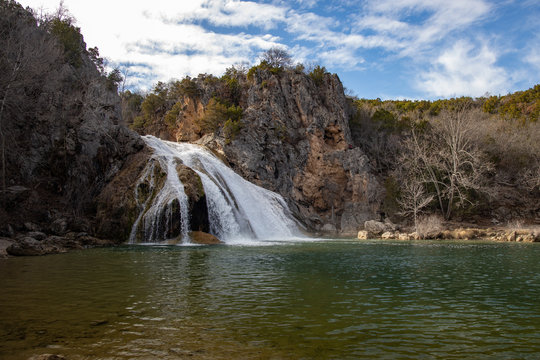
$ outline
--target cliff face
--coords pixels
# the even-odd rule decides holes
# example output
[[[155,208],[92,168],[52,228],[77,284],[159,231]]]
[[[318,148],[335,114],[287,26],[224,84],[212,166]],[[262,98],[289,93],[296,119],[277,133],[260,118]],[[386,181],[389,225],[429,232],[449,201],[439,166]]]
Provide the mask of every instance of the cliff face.
[[[92,233],[94,229],[95,200],[106,184],[110,182],[129,157],[143,148],[144,144],[138,135],[120,123],[121,115],[120,100],[114,88],[98,70],[87,54],[82,42],[80,62],[74,65],[67,61],[62,46],[51,34],[36,26],[35,20],[21,9],[2,9],[0,27],[9,29],[7,35],[11,40],[20,39],[21,51],[17,53],[7,45],[0,50],[0,61],[7,66],[0,76],[0,81],[4,86],[0,94],[4,102],[1,114],[1,130],[3,157],[2,187],[0,202],[0,235],[13,237],[23,232],[32,231],[41,233],[40,238],[53,234],[63,236],[69,232]]]
[[[318,86],[307,75],[290,72],[280,75],[256,76],[247,93],[247,107],[244,113],[244,127],[239,135],[223,148],[230,164],[245,177],[283,195],[293,210],[312,228],[319,230],[326,225],[327,230],[334,226],[343,233],[355,233],[365,220],[372,219],[377,215],[380,187],[370,170],[367,158],[360,149],[353,147],[348,122],[347,106],[342,85],[337,75],[326,74]]]
[[[178,141],[198,141],[221,153],[232,168],[245,178],[259,185],[281,194],[287,201],[294,214],[312,230],[340,231],[345,234],[355,234],[366,220],[377,218],[382,190],[371,170],[366,155],[353,144],[348,123],[349,113],[342,85],[337,75],[326,74],[318,85],[306,74],[292,71],[285,71],[278,74],[266,72],[256,72],[252,79],[243,84],[239,102],[244,110],[239,131],[235,134],[227,136],[222,129],[216,136],[208,135],[199,140],[202,135],[197,119],[204,115],[206,105],[213,89],[202,88],[202,95],[197,98],[185,97],[183,101],[183,111],[177,116],[177,128],[172,131]]]

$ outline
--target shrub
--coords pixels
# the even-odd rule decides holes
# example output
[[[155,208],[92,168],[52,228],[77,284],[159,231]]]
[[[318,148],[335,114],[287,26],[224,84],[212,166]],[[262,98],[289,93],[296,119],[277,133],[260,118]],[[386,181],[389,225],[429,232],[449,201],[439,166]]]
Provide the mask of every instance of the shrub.
[[[234,122],[239,122],[242,116],[243,112],[242,108],[239,106],[232,105],[228,107],[217,99],[214,98],[209,101],[204,115],[197,120],[198,124],[205,133],[210,133],[215,132],[228,121],[230,121],[229,127],[232,129],[238,125]]]
[[[225,139],[226,144],[229,144],[236,137],[243,127],[243,123],[239,120],[232,120],[230,117],[225,123],[223,128]]]
[[[192,80],[189,76],[187,76],[179,82],[178,87],[178,88],[181,93],[181,94],[186,95],[192,97],[196,97],[200,95],[200,90],[196,82]]]
[[[326,68],[324,66],[322,67],[318,64],[309,74],[309,75],[316,85],[319,86],[323,83],[325,75],[327,72]]]
[[[417,227],[417,233],[420,238],[427,238],[443,230],[443,220],[440,216],[436,215],[427,215],[422,217],[418,220]]]
[[[175,104],[165,115],[164,120],[167,126],[172,129],[176,126],[176,121],[183,108],[183,103],[180,101],[176,103]]]
[[[261,74],[268,73],[276,75],[280,74],[284,69],[283,67],[275,67],[270,64],[265,60],[264,60],[258,65],[254,66],[250,68],[247,74],[247,79],[252,81],[256,73],[257,74]]]
[[[56,18],[50,22],[50,30],[52,34],[56,36],[59,41],[63,46],[66,59],[73,67],[80,67],[82,64],[82,60],[81,56],[84,46],[83,37],[80,32],[80,28],[73,26],[69,20],[63,20]]]

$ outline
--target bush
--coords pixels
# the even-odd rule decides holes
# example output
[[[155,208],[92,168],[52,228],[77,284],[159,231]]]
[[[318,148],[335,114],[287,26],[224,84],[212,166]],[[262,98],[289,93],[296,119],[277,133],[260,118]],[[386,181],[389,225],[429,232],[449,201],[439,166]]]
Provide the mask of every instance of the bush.
[[[180,101],[176,103],[175,104],[165,115],[164,120],[167,126],[172,129],[176,126],[176,123],[177,119],[183,108],[183,103]]]
[[[200,90],[196,82],[192,80],[189,76],[187,76],[179,82],[177,82],[178,92],[179,90],[180,94],[192,97],[198,97],[200,94]]]
[[[82,60],[81,56],[84,48],[83,36],[80,32],[80,28],[73,26],[69,20],[61,20],[56,18],[51,21],[50,27],[50,31],[59,41],[63,45],[65,58],[73,67],[80,67],[82,64]]]
[[[232,118],[229,118],[225,123],[223,128],[226,144],[229,144],[236,137],[243,127],[243,123],[239,120],[232,120]]]
[[[418,220],[417,227],[417,233],[420,238],[427,238],[431,237],[435,234],[443,230],[443,220],[440,216],[436,215],[427,215],[422,217]]]
[[[231,128],[237,127],[239,122],[242,116],[243,112],[242,108],[239,106],[232,105],[228,107],[217,99],[214,98],[209,101],[204,115],[197,120],[197,122],[201,129],[206,133],[210,133],[215,132],[228,121],[230,121],[229,127]]]
[[[322,66],[318,65],[309,73],[309,75],[316,85],[319,86],[324,82],[324,78],[327,73],[327,71],[325,67],[320,67]]]
[[[256,73],[257,74],[261,74],[268,73],[276,75],[281,73],[284,69],[283,67],[275,67],[268,63],[268,62],[264,60],[258,65],[254,66],[250,68],[247,74],[247,79],[252,81]]]

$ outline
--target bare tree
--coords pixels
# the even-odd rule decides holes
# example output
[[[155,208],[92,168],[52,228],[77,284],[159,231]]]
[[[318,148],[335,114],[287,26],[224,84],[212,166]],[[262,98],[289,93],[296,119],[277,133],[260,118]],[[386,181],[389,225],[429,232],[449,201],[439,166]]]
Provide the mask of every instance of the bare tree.
[[[407,174],[421,180],[425,184],[429,184],[438,201],[441,212],[446,219],[450,218],[455,207],[463,207],[468,204],[472,204],[470,197],[470,191],[489,193],[486,183],[486,175],[492,171],[493,167],[475,142],[474,124],[479,113],[466,105],[461,105],[458,109],[450,110],[445,110],[430,123],[431,127],[420,134],[413,130],[410,138],[404,142],[405,155],[401,159]]]
[[[59,59],[61,53],[55,41],[35,25],[36,21],[32,14],[10,1],[1,1],[0,6],[0,66],[3,70],[0,74],[0,147],[2,186],[2,191],[6,192],[7,147],[7,141],[9,129],[6,119],[14,119],[24,113],[26,94],[39,85],[39,79],[45,75],[52,64]]]
[[[401,197],[398,201],[398,203],[402,209],[401,213],[405,216],[413,215],[415,231],[418,233],[418,217],[422,210],[431,203],[434,198],[434,196],[427,193],[424,186],[421,181],[413,178],[409,178],[405,177],[401,192]]]
[[[262,61],[265,61],[272,67],[290,68],[292,65],[292,58],[290,54],[284,49],[276,47],[272,47],[264,53],[262,55]]]
[[[475,117],[480,115],[465,104],[454,111],[444,111],[434,123],[434,140],[439,144],[436,165],[441,174],[441,182],[444,187],[444,192],[447,202],[447,207],[444,215],[446,219],[450,218],[452,209],[455,205],[462,206],[470,202],[467,191],[472,190],[480,192],[484,192],[488,190],[485,186],[485,175],[493,169],[492,165],[486,158],[485,154],[474,144],[474,137]]]

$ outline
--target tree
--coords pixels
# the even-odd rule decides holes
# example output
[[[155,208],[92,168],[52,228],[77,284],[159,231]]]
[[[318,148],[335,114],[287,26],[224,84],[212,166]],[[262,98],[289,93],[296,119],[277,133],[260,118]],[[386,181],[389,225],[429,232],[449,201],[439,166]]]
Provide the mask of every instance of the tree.
[[[28,111],[27,107],[31,107],[27,100],[27,94],[40,91],[40,79],[47,75],[50,69],[59,58],[60,54],[55,41],[44,31],[36,26],[36,20],[31,13],[14,1],[8,0],[0,0],[0,66],[1,70],[0,75],[0,148],[2,187],[4,194],[6,189],[7,147],[7,141],[9,137],[9,123],[5,123],[7,118],[12,123]]]
[[[420,180],[431,187],[437,198],[442,215],[447,219],[451,217],[453,209],[472,205],[471,194],[475,192],[482,193],[488,193],[489,189],[486,185],[487,176],[493,168],[491,164],[475,142],[475,119],[481,115],[479,111],[471,108],[467,103],[457,105],[454,110],[444,109],[427,130],[419,134],[413,130],[410,138],[402,143],[407,154],[402,157],[402,165],[408,174]]]
[[[261,55],[261,60],[266,62],[270,67],[275,68],[281,68],[283,69],[292,67],[292,58],[289,53],[285,50],[277,47],[273,47],[268,50]]]
[[[118,89],[118,85],[123,81],[123,78],[119,68],[115,68],[106,76],[107,82],[107,89],[112,90],[116,91]]]
[[[430,204],[434,198],[434,196],[427,193],[423,183],[417,179],[413,178],[406,177],[402,178],[403,182],[400,199],[398,199],[398,203],[402,209],[401,214],[406,216],[411,215],[413,216],[415,230],[418,234],[418,217],[423,208],[424,208]]]
[[[309,75],[316,85],[319,86],[323,83],[325,74],[327,74],[327,70],[324,66],[322,67],[318,64],[309,74]]]

